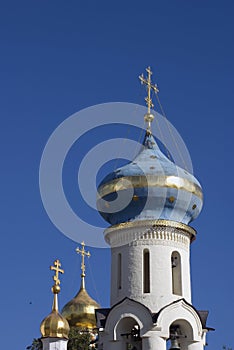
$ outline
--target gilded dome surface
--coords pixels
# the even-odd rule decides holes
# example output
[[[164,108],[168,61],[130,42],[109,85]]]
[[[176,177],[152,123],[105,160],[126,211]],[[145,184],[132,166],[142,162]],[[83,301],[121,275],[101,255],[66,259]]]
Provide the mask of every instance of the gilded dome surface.
[[[40,328],[40,332],[41,330],[42,337],[46,337],[63,338],[68,339],[69,329],[70,329],[69,325],[67,321],[58,311],[54,310],[42,321]]]
[[[91,329],[96,327],[95,310],[101,306],[94,300],[90,297],[85,288],[81,286],[79,291],[76,296],[63,307],[62,312],[63,317],[65,317],[69,323],[70,327],[79,327],[87,329]]]
[[[203,196],[201,186],[195,177],[169,160],[161,151],[151,133],[147,131],[143,143],[141,151],[132,162],[116,170],[107,176],[101,183],[98,188],[97,208],[104,219],[112,225],[137,220],[155,220],[162,219],[175,221],[187,224],[196,218],[199,214],[201,210],[203,202]],[[125,200],[126,205],[122,206]]]

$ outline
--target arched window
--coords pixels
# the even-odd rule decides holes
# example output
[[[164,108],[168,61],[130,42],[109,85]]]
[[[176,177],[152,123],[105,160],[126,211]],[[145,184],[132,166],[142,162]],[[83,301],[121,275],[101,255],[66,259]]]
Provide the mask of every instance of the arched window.
[[[148,249],[144,249],[143,254],[143,292],[146,293],[150,293],[150,254]]]
[[[139,325],[133,317],[122,317],[118,322],[116,326],[116,340],[119,341],[119,347],[117,347],[123,350],[138,350],[142,349],[142,339],[140,336],[140,327]],[[112,342],[111,339],[110,342]]]
[[[180,254],[176,251],[174,251],[171,256],[171,262],[172,280],[172,292],[173,294],[182,296],[182,285],[181,266],[181,259]]]
[[[117,288],[120,289],[122,288],[122,257],[121,253],[119,253],[117,259],[118,259],[117,264]]]

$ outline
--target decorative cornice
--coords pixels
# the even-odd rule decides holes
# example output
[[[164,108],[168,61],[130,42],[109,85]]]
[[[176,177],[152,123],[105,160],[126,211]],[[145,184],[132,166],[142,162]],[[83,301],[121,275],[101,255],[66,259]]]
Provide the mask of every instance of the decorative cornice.
[[[108,232],[108,233],[114,231],[129,228],[139,228],[143,227],[154,228],[162,226],[163,227],[169,227],[178,229],[190,234],[192,236],[196,236],[196,230],[189,226],[185,224],[179,222],[167,220],[163,220],[161,219],[159,220],[142,220],[127,222],[114,225],[106,229],[105,232],[109,231]]]
[[[172,221],[166,220],[143,220],[141,221],[124,223],[112,226],[104,231],[105,238],[108,244],[109,244],[113,247],[127,244],[136,245],[143,245],[147,244],[156,245],[160,244],[163,245],[176,245],[181,247],[187,250],[189,246],[191,240],[195,239],[196,231],[192,228],[184,224]]]

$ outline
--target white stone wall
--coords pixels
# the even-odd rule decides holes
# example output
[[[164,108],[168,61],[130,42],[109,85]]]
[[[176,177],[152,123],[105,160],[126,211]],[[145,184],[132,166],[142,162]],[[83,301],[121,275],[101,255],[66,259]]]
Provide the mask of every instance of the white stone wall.
[[[149,308],[152,312],[156,312],[166,305],[176,300],[183,298],[190,303],[191,299],[190,266],[190,236],[181,230],[169,227],[156,227],[150,231],[145,228],[141,228],[141,233],[139,229],[134,233],[134,228],[127,228],[120,231],[122,232],[114,231],[107,235],[110,243],[114,241],[116,246],[116,235],[119,235],[122,245],[124,242],[124,237],[134,237],[131,242],[123,245],[112,247],[111,293],[111,306],[122,300],[125,296],[140,302]],[[179,252],[181,260],[182,295],[177,295],[172,293],[172,279],[171,256],[174,251]],[[150,293],[143,293],[143,253],[144,249],[148,249],[150,253]],[[117,261],[119,252],[122,257],[122,274],[121,289],[118,289],[118,265]]]
[[[67,344],[68,340],[67,339],[53,338],[48,337],[46,338],[41,338],[43,345],[43,350],[67,350]]]

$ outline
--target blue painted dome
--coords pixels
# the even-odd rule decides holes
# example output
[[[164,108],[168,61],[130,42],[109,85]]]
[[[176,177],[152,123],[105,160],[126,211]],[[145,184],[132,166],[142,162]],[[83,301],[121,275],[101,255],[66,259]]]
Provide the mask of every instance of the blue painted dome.
[[[153,136],[147,131],[143,142],[142,149],[133,161],[106,176],[99,186],[98,189],[97,208],[104,219],[112,225],[131,221],[148,220],[156,220],[160,219],[176,221],[187,224],[196,218],[199,214],[201,210],[203,202],[203,198],[201,186],[194,176],[183,169],[177,166],[164,155],[160,150]]]

